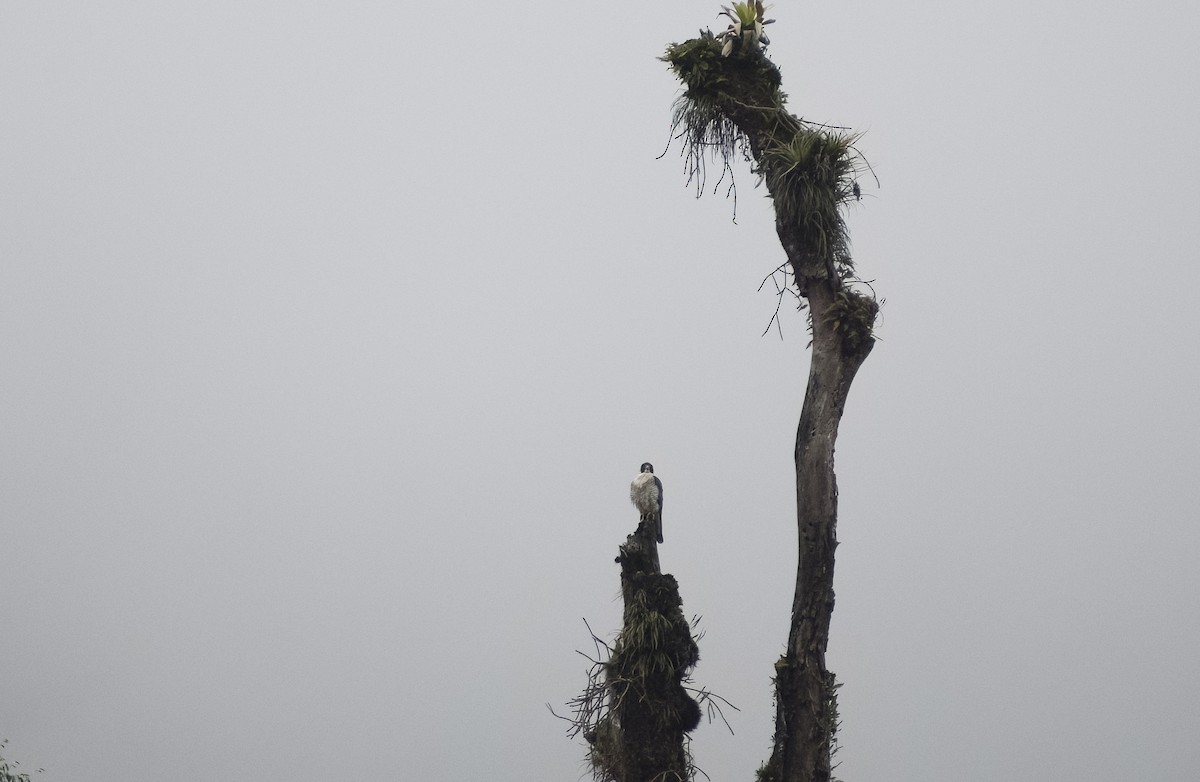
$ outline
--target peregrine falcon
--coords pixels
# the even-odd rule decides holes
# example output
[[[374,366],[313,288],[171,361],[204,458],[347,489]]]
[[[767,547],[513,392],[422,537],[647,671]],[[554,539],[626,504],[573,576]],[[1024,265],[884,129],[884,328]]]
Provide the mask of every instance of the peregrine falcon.
[[[642,521],[650,521],[653,525],[654,532],[658,543],[663,543],[662,524],[663,489],[660,479],[654,475],[654,469],[651,463],[642,463],[640,473],[632,482],[630,492],[631,502],[639,509]]]

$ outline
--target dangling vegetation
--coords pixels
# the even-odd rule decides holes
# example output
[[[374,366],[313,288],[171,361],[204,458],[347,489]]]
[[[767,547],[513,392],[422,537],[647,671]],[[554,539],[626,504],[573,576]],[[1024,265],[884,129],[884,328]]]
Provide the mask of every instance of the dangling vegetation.
[[[772,105],[782,103],[784,96],[779,92],[780,73],[766,57],[723,57],[721,42],[709,31],[701,31],[698,37],[669,47],[664,59],[688,89],[675,103],[672,130],[673,137],[682,141],[689,184],[694,184],[698,196],[706,186],[707,162],[710,158],[720,161],[721,167],[720,183],[727,174],[732,179],[732,162],[741,159],[753,164],[751,139],[740,125],[739,106]]]
[[[859,197],[858,178],[870,168],[855,147],[859,134],[798,118],[788,112],[779,71],[760,46],[736,46],[729,51],[729,41],[742,37],[747,27],[741,16],[752,14],[761,20],[762,5],[738,4],[724,12],[736,21],[718,37],[704,30],[694,39],[669,46],[663,58],[687,89],[675,104],[672,135],[683,142],[689,180],[702,191],[708,158],[720,160],[722,177],[732,174],[731,161],[740,157],[750,161],[772,197],[781,230],[788,229],[812,267],[794,270],[799,280],[825,270],[836,280],[850,275],[853,269],[841,207]],[[775,20],[755,21],[759,27]]]

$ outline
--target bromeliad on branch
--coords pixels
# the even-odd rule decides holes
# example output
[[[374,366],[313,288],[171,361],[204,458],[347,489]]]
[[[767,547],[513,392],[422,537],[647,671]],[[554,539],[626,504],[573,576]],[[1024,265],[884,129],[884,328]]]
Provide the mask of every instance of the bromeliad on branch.
[[[718,16],[724,15],[731,19],[731,23],[725,31],[717,35],[716,40],[724,42],[721,54],[727,57],[736,50],[742,52],[755,50],[761,46],[769,45],[769,40],[764,33],[765,25],[773,23],[774,19],[765,19],[765,9],[761,0],[752,0],[748,2],[737,2],[731,7],[722,6],[722,11]]]

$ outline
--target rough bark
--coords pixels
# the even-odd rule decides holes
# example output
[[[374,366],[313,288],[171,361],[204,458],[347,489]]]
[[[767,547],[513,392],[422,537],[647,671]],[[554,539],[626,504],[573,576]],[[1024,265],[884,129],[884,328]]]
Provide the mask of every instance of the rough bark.
[[[834,466],[834,452],[838,429],[853,378],[874,345],[870,340],[855,352],[847,353],[838,334],[826,325],[832,292],[830,286],[824,282],[810,286],[808,296],[813,322],[812,362],[795,444],[796,490],[799,538],[797,576],[787,651],[776,666],[776,738],[771,764],[784,782],[827,782],[831,776],[830,751],[835,726],[833,674],[828,671],[825,660],[834,601],[833,580],[836,548],[837,488]]]
[[[835,297],[850,294],[835,273],[830,258],[812,253],[812,244],[794,224],[784,219],[777,220],[777,233],[787,255],[797,289],[808,303],[812,332],[812,350],[810,370],[795,443],[798,555],[797,576],[787,650],[776,666],[776,736],[765,779],[783,782],[828,782],[831,778],[831,753],[835,722],[835,678],[825,663],[834,598],[833,581],[836,548],[837,488],[834,466],[834,452],[838,430],[853,378],[873,348],[874,339],[836,327]],[[757,158],[763,132],[758,115],[737,118]]]
[[[686,691],[682,683],[698,660],[698,648],[682,611],[678,585],[673,576],[660,572],[653,524],[642,523],[620,548],[621,587],[624,604],[624,624],[607,667],[607,685],[610,702],[610,714],[592,737],[592,760],[606,778],[622,782],[682,782],[691,779],[690,759],[685,748],[685,734],[699,725],[701,709]]]

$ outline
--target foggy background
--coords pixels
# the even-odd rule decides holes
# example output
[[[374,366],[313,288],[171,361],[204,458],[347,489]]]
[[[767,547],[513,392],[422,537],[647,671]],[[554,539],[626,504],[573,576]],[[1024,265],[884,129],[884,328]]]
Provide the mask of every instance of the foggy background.
[[[692,734],[696,762],[718,782],[749,779],[770,751],[772,665],[785,643],[796,559],[791,448],[807,371],[804,316],[784,306],[783,333],[763,336],[776,300],[759,282],[783,261],[768,203],[745,165],[737,169],[737,202],[687,189],[677,146],[661,160],[677,85],[657,55],[702,27],[722,28],[716,2],[413,5],[412,3],[219,2],[9,2],[0,6],[0,738],[37,781],[578,780],[585,751],[550,714],[583,688],[590,626],[607,638],[620,626],[616,548],[638,522],[627,491],[641,461],[652,460],[666,487],[662,560],[705,633],[695,678],[742,708]],[[1200,605],[1196,300],[1200,160],[1194,3],[776,3],[770,50],[797,115],[867,131],[860,145],[880,178],[848,212],[859,272],[885,300],[877,345],[853,386],[839,442],[840,541],[829,665],[843,683],[838,778],[856,781],[1195,780],[1200,772]]]

